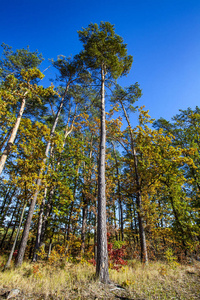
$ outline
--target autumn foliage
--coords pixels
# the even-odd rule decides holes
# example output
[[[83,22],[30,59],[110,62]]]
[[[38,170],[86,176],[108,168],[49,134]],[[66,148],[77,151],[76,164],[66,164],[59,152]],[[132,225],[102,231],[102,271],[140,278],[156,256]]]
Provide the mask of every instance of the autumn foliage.
[[[68,59],[66,55],[60,55],[57,60],[52,62],[52,69],[55,68],[55,75],[50,85],[44,88],[40,68],[42,57],[37,51],[31,52],[29,48],[13,51],[11,47],[3,44],[3,55],[0,61],[0,139],[1,162],[0,193],[0,251],[19,261],[19,253],[23,253],[21,260],[26,259],[61,264],[67,260],[75,262],[82,260],[95,264],[97,242],[99,155],[101,122],[100,95],[99,67],[93,68],[89,57],[86,65],[83,54]],[[153,121],[148,110],[141,105],[136,106],[136,102],[142,97],[142,92],[137,82],[127,87],[120,87],[110,76],[105,83],[106,105],[106,143],[105,170],[106,226],[109,233],[108,244],[109,268],[119,270],[126,265],[126,261],[135,259],[143,262],[161,260],[176,262],[186,262],[199,259],[200,251],[200,171],[199,165],[200,157],[200,108],[181,110],[169,121],[162,118]],[[117,70],[114,64],[112,75],[115,80],[122,69]],[[40,273],[36,264],[34,271],[35,276]],[[106,75],[108,70],[104,69]]]

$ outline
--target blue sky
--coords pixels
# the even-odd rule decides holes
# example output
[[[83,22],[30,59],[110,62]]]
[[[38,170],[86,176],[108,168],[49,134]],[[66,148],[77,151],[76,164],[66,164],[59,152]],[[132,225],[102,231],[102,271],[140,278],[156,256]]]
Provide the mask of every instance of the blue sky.
[[[145,105],[151,116],[156,119],[162,117],[169,119],[177,113],[179,109],[194,108],[200,103],[200,0],[116,0],[99,1],[91,0],[59,0],[55,1],[49,0],[5,0],[0,2],[0,24],[1,28],[0,41],[10,45],[13,49],[26,48],[27,44],[33,52],[36,48],[43,54],[45,61],[42,66],[43,70],[49,65],[48,58],[55,58],[60,54],[68,56],[76,54],[83,48],[78,38],[77,30],[87,26],[90,22],[95,23],[102,21],[107,21],[115,25],[115,32],[123,37],[128,49],[128,54],[133,55],[134,61],[131,71],[127,77],[120,81],[122,85],[127,86],[138,81],[144,94],[137,105]],[[46,73],[47,78],[53,76],[54,72],[51,67]]]

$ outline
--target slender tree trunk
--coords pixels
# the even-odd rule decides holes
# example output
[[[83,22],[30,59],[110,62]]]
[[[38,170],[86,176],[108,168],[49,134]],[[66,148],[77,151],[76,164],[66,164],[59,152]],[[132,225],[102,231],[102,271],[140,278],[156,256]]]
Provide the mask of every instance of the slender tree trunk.
[[[99,166],[98,175],[98,215],[97,238],[97,258],[96,271],[96,275],[99,280],[104,283],[109,283],[108,261],[107,240],[106,216],[106,201],[105,186],[106,188],[105,181],[105,162],[106,140],[106,133],[105,110],[105,70],[104,65],[102,65],[101,74],[101,119],[100,142]]]
[[[13,128],[9,139],[1,157],[0,162],[0,176],[4,168],[5,164],[5,163],[10,152],[17,134],[17,133],[21,120],[25,107],[26,101],[25,95],[27,94],[27,91],[24,95],[24,99],[23,97],[22,102],[17,118],[17,119]]]
[[[88,204],[86,198],[85,200],[85,196],[83,193],[83,203],[82,218],[82,227],[81,238],[82,242],[81,247],[81,254],[84,254],[85,248],[85,240],[86,232],[87,220],[87,216]]]
[[[16,219],[14,224],[12,228],[12,232],[7,243],[6,248],[6,249],[10,249],[10,245],[12,244],[13,235],[14,235],[17,224],[17,219]]]
[[[75,179],[75,182],[73,194],[73,202],[72,200],[71,205],[69,215],[67,227],[67,241],[69,241],[70,237],[70,229],[72,221],[72,216],[74,208],[74,203],[76,194],[77,184],[79,173],[79,167],[78,165],[77,171],[77,175]]]
[[[146,237],[143,223],[142,210],[142,206],[141,193],[139,190],[137,193],[136,203],[137,202],[138,217],[139,233],[140,237],[141,253],[141,262],[146,263],[148,262],[147,248],[146,243]]]
[[[135,148],[134,143],[133,133],[132,133],[130,121],[122,101],[120,101],[120,103],[124,112],[127,123],[128,123],[131,141],[131,149],[134,161],[135,175],[135,179],[137,188],[136,197],[137,211],[138,217],[139,233],[140,237],[141,253],[141,262],[147,263],[148,262],[148,258],[146,242],[146,237],[144,228],[144,224],[142,213],[142,200],[140,182],[138,168],[138,163],[137,156]]]
[[[185,238],[186,232],[184,230],[182,225],[181,224],[180,219],[180,215],[177,210],[174,204],[174,200],[170,191],[170,195],[169,197],[172,208],[173,213],[177,224],[178,229],[181,235],[182,244],[185,250],[185,255],[187,255],[187,252]],[[168,187],[169,190],[170,188],[170,186],[168,182],[164,181],[163,183]]]
[[[46,210],[44,214],[43,220],[41,222],[42,226],[41,229],[41,233],[39,232],[40,236],[41,234],[40,238],[38,237],[40,240],[39,248],[43,242],[44,243],[46,229],[48,225],[48,219],[52,211],[53,203],[53,197],[55,192],[56,186],[53,186],[51,190],[50,190],[48,202],[46,206]]]
[[[118,191],[118,197],[120,213],[120,225],[121,239],[120,238],[120,237],[118,238],[123,241],[124,241],[124,226],[123,213],[123,209],[121,195],[121,187],[119,177],[119,173],[118,162],[115,148],[114,143],[112,143],[113,147],[114,154],[115,158],[116,168],[117,177]]]
[[[19,224],[15,239],[11,250],[10,253],[8,260],[4,268],[5,269],[9,267],[10,265],[11,260],[14,252],[17,241],[19,235],[20,229],[22,222],[26,206],[26,203],[24,203],[21,215]]]
[[[13,236],[15,232],[15,230],[18,224],[18,220],[17,216],[21,215],[20,214],[21,207],[20,206],[17,212],[15,222],[13,226],[12,232],[9,239],[7,249],[10,249],[10,244],[11,246]]]
[[[8,139],[10,135],[12,128],[9,130],[8,131],[4,137],[4,140],[1,141],[0,148],[0,152],[2,150]]]
[[[2,199],[3,197],[4,199],[2,202],[0,213],[1,217],[4,210],[8,197],[10,193],[10,189],[3,194],[5,195],[2,195]]]
[[[21,242],[20,247],[16,261],[16,266],[20,266],[22,264],[28,239],[29,232],[33,215],[35,207],[35,206],[39,192],[39,191],[41,184],[41,177],[43,173],[43,166],[40,170],[39,174],[39,178],[37,180],[36,187],[36,191],[31,202],[28,214],[23,233]],[[55,118],[53,126],[51,130],[50,137],[52,137],[55,131],[58,121],[63,105],[64,99],[69,87],[69,85],[67,85],[65,92],[61,100],[60,105]],[[50,140],[47,144],[45,154],[45,156],[43,160],[43,163],[45,166],[47,158],[49,151],[51,142]]]
[[[182,226],[180,221],[179,214],[176,209],[174,203],[173,197],[171,196],[170,195],[170,200],[173,212],[177,225],[178,228],[181,234],[181,236],[182,244],[185,249],[185,253],[187,256],[187,252],[185,238],[185,232]]]
[[[19,202],[19,198],[16,205],[16,206],[14,210],[10,221],[6,229],[6,231],[0,245],[0,249],[2,249],[7,235],[9,229],[12,223],[13,219],[14,218],[18,207]]]
[[[136,216],[136,209],[134,204],[133,202],[133,207],[134,221],[135,234],[136,236],[135,241],[137,245],[139,244],[138,233],[139,230],[138,229],[137,219],[138,219]]]
[[[52,201],[55,190],[56,187],[54,185],[50,191],[49,196],[49,197],[46,209],[45,216],[44,213],[45,202],[46,200],[47,188],[45,188],[45,196],[43,199],[41,206],[38,222],[38,226],[37,231],[36,241],[33,258],[33,261],[36,261],[37,259],[36,251],[40,248],[41,245],[44,241],[45,232],[47,225],[47,220],[50,214],[52,207]],[[71,133],[73,129],[73,125],[75,120],[77,106],[76,104],[75,113],[75,114],[72,120],[71,127],[69,130],[69,126],[70,112],[69,114],[68,121],[65,130],[64,137],[64,141],[62,147],[64,149],[67,137]],[[57,171],[60,164],[61,156],[60,154],[60,156],[56,167],[56,171]],[[44,218],[43,216],[44,214]]]
[[[48,251],[47,258],[48,260],[51,254],[52,247],[52,243],[53,235],[50,240]]]
[[[124,227],[123,214],[123,210],[121,198],[120,196],[119,201],[120,215],[120,228],[121,236],[121,240],[124,241]]]
[[[97,208],[98,204],[96,199],[95,204],[96,211],[95,216],[95,221],[94,236],[94,258],[97,263],[97,216],[98,206]],[[98,184],[96,181],[95,194],[95,198],[97,198],[97,194]]]
[[[88,231],[88,248],[89,248],[91,237],[90,231]],[[89,211],[88,216],[88,224],[91,224],[91,211]]]
[[[37,251],[39,250],[41,237],[42,228],[42,224],[44,209],[46,199],[47,189],[48,188],[45,188],[44,195],[41,205],[39,214],[38,225],[36,239],[35,243],[35,247],[32,261],[34,262],[37,261],[38,256]]]
[[[82,239],[81,249],[81,253],[84,254],[85,250],[85,240],[87,224],[87,217],[89,200],[87,196],[87,199],[86,196],[84,192],[83,193],[83,209],[82,224],[81,241]],[[91,168],[91,164],[89,165],[88,176],[89,186],[89,190],[90,192],[91,184],[91,175],[92,173]],[[90,161],[91,163],[92,156],[92,149],[93,137],[92,135],[90,146],[91,146],[89,155]],[[84,182],[86,185],[87,180],[85,174],[84,177]],[[85,170],[85,163],[84,161],[84,167],[83,167]]]
[[[15,187],[11,195],[9,195],[9,191],[6,195],[4,199],[4,201],[2,205],[0,214],[1,216],[0,226],[2,226],[3,223],[5,218],[6,218],[8,209],[9,209],[10,204],[12,200],[14,194],[15,194],[16,189]]]
[[[34,242],[34,237],[32,237],[31,242],[29,253],[29,259],[32,259],[32,255],[34,248],[35,240]]]

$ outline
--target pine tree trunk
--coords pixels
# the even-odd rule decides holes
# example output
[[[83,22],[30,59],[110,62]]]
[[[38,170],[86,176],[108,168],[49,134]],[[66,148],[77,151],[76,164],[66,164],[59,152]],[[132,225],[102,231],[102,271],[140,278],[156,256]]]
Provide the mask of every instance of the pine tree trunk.
[[[27,94],[27,91],[24,95],[24,99],[23,97],[22,102],[16,121],[15,124],[12,130],[11,135],[4,150],[0,160],[0,176],[2,172],[3,171],[5,164],[5,163],[10,152],[13,144],[16,137],[17,133],[21,120],[25,107],[26,101],[25,95]]]
[[[108,262],[107,239],[106,216],[106,201],[105,186],[106,188],[105,181],[105,162],[106,140],[106,133],[105,110],[105,72],[104,67],[102,64],[101,75],[101,119],[100,142],[99,164],[98,177],[98,208],[97,243],[97,258],[96,271],[96,275],[99,280],[104,283],[109,283]]]

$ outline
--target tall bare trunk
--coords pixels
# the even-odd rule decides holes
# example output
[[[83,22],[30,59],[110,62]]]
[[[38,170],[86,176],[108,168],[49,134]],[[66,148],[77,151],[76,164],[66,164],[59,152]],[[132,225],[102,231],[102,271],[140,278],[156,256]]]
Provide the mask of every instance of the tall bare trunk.
[[[107,239],[106,216],[106,201],[105,186],[106,188],[105,181],[105,162],[106,140],[106,134],[105,111],[105,69],[102,64],[101,75],[101,119],[100,142],[99,164],[98,177],[98,209],[97,244],[97,258],[96,271],[96,275],[99,280],[104,283],[109,283],[108,262]]]
[[[27,94],[27,91],[24,95],[24,99],[23,97],[22,102],[16,121],[15,124],[13,128],[9,139],[1,157],[0,162],[0,176],[3,170],[8,156],[11,150],[13,144],[16,137],[17,133],[21,120],[25,107],[26,101],[25,95]]]

